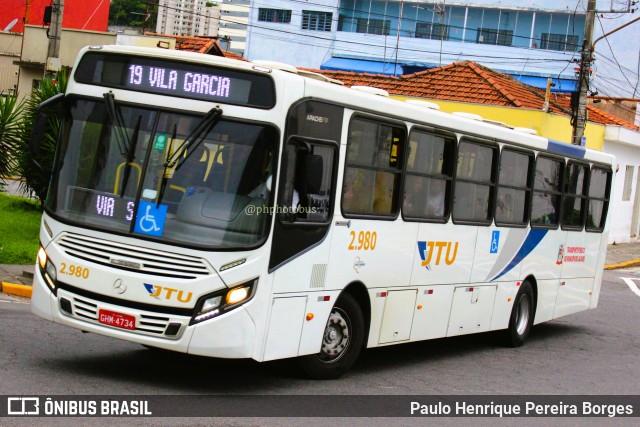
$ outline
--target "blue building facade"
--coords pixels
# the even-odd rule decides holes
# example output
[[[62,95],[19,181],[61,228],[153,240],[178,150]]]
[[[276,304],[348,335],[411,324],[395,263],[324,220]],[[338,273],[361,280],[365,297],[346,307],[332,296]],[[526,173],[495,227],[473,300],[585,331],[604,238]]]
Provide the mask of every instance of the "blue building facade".
[[[351,0],[317,0],[306,2],[276,0],[268,3],[252,1],[246,56],[250,59],[271,59],[304,67],[402,75],[435,67],[461,60],[471,60],[499,71],[505,72],[526,83],[545,88],[549,77],[553,78],[556,92],[572,92],[575,88],[575,67],[582,45],[586,13],[575,5],[579,2],[562,0],[530,2],[531,6],[522,6],[522,2],[507,0],[497,2],[490,0],[455,1]]]

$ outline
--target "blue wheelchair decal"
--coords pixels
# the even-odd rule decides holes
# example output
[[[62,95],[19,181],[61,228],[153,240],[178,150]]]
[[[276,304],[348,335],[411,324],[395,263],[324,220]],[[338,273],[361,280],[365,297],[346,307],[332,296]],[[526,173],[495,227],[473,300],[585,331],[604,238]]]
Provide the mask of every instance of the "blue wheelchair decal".
[[[166,205],[160,205],[156,207],[156,203],[141,201],[137,213],[136,221],[134,229],[134,232],[154,236],[162,236],[164,228],[168,206]]]
[[[498,253],[499,245],[500,231],[496,231],[498,230],[492,232],[491,244],[490,249],[490,253],[493,254]]]

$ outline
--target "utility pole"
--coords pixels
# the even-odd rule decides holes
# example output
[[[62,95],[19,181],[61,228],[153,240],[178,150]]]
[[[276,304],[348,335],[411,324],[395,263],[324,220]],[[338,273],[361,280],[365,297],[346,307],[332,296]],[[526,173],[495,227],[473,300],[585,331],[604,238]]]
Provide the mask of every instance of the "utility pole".
[[[588,0],[582,49],[577,92],[572,97],[571,108],[572,106],[572,116],[571,123],[573,127],[572,136],[572,144],[577,145],[581,145],[587,120],[587,94],[589,86],[589,81],[591,69],[592,53],[592,43],[596,6],[596,0]]]
[[[64,0],[52,0],[51,21],[50,26],[47,32],[47,36],[49,40],[47,58],[45,69],[45,78],[55,78],[56,73],[61,70],[62,64],[59,56],[62,26],[62,21],[64,4]]]

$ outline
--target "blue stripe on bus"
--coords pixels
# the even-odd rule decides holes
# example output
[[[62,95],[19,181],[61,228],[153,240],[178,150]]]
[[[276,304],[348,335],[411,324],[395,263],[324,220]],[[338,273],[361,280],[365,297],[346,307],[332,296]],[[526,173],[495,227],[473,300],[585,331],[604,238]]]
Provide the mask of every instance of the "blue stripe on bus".
[[[532,229],[528,235],[520,248],[514,257],[508,265],[495,277],[491,281],[496,280],[508,272],[521,262],[527,255],[533,251],[542,240],[549,230],[544,229]]]
[[[576,158],[584,158],[586,154],[586,148],[579,146],[552,140],[548,140],[548,145],[547,150],[553,153]]]

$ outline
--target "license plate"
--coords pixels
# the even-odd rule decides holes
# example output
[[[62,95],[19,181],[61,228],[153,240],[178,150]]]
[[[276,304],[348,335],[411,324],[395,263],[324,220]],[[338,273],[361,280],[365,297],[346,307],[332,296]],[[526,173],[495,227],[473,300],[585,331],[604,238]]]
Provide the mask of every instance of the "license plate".
[[[100,309],[99,312],[99,323],[124,329],[133,330],[135,329],[135,317],[130,315],[115,312],[108,310],[104,310]]]

